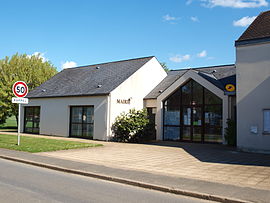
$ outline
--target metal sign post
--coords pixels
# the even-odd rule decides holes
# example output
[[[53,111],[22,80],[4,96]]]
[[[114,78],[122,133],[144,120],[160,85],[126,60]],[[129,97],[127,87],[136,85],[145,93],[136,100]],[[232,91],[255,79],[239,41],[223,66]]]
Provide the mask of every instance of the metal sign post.
[[[14,95],[17,96],[12,98],[12,103],[16,103],[20,104],[18,106],[18,131],[17,136],[18,134],[18,139],[17,143],[19,147],[20,143],[20,137],[21,121],[21,104],[28,104],[28,100],[27,98],[23,98],[27,95],[28,91],[28,87],[26,83],[22,81],[19,81],[15,82],[12,88]]]
[[[21,105],[19,102],[18,106],[19,110],[18,108],[18,142],[17,143],[19,147],[20,144],[20,125],[21,121],[20,123],[21,118],[20,120],[21,109]]]

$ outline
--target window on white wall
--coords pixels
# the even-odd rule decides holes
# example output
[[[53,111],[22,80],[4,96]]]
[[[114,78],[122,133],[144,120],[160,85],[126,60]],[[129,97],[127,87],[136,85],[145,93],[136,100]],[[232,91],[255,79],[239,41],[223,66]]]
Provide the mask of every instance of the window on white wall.
[[[270,133],[270,109],[266,109],[264,110],[263,111],[263,117],[264,121],[263,119],[264,124],[263,127],[263,131],[266,133]]]

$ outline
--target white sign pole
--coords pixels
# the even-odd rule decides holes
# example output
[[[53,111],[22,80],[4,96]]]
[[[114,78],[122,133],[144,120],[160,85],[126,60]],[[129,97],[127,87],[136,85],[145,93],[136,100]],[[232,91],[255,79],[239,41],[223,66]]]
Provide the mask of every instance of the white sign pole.
[[[23,81],[18,81],[14,83],[12,89],[13,93],[16,97],[17,98],[12,98],[12,103],[19,103],[18,108],[19,108],[18,111],[18,143],[16,144],[20,145],[20,129],[21,111],[21,104],[28,104],[28,100],[29,99],[25,98],[28,93],[28,88],[27,84]]]
[[[20,122],[21,118],[20,120],[21,116],[20,118],[21,110],[21,104],[19,103],[18,107],[19,105],[18,109],[19,107],[18,114],[18,147],[20,144]]]

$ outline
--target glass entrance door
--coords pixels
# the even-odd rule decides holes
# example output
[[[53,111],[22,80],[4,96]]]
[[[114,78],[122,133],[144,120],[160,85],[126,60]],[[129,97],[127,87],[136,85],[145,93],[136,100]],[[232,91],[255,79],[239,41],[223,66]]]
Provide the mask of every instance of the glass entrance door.
[[[164,100],[163,129],[163,140],[175,140],[197,142],[222,143],[223,139],[222,134],[222,99],[217,96],[213,93],[193,80],[190,80],[182,86],[177,89],[174,93]]]
[[[202,109],[201,107],[189,106],[184,106],[183,109],[183,119],[182,117],[183,123],[183,133],[182,140],[187,141],[192,141],[201,142],[202,140]]]

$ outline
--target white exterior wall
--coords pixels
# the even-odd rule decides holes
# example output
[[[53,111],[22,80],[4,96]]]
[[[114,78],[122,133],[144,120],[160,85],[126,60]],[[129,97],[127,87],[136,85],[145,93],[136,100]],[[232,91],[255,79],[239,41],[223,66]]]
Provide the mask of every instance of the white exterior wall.
[[[223,117],[223,143],[225,143],[224,134],[226,126],[226,122],[228,118],[228,96],[224,95],[223,91],[212,84],[205,79],[200,76],[192,70],[190,70],[187,72],[180,78],[176,81],[167,89],[157,98],[157,110],[156,115],[157,135],[157,140],[162,140],[163,138],[163,101],[171,94],[177,89],[190,79],[192,79],[209,90],[222,99],[223,103],[223,113],[222,111]]]
[[[70,114],[70,106],[81,106],[94,105],[94,134],[93,138],[100,140],[106,140],[108,127],[107,120],[107,114],[108,96],[90,96],[88,97],[69,97],[49,98],[29,99],[29,104],[24,106],[40,106],[40,134],[49,135],[53,135],[67,137],[69,136]],[[23,132],[24,124],[24,111],[22,108],[21,123],[21,127],[20,131]]]
[[[156,58],[153,58],[149,61],[142,67],[138,70],[124,82],[114,90],[111,92],[110,97],[111,104],[110,109],[110,127],[114,122],[116,117],[123,112],[128,112],[130,109],[134,108],[138,110],[144,108],[144,102],[143,98],[155,87],[168,75],[166,73],[159,63]],[[117,99],[123,99],[127,100],[127,99],[131,98],[130,104],[121,104],[117,103]]]
[[[237,146],[242,149],[252,151],[270,152],[270,135],[263,134],[263,109],[270,109],[270,43],[240,46],[236,46],[236,59],[237,81]],[[249,129],[253,126],[258,128],[258,133],[251,133]]]

